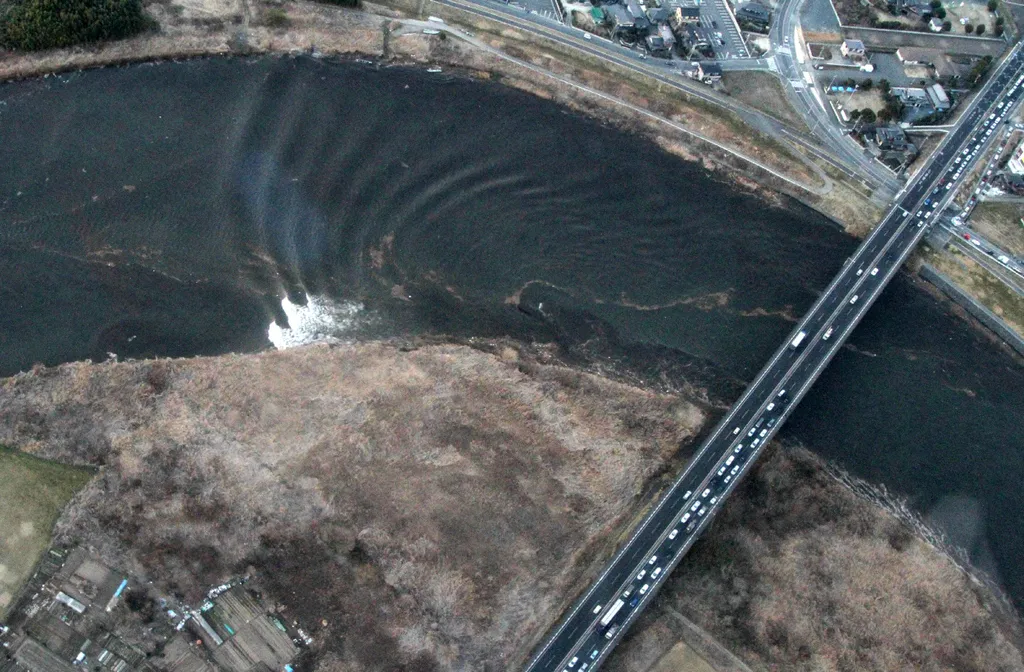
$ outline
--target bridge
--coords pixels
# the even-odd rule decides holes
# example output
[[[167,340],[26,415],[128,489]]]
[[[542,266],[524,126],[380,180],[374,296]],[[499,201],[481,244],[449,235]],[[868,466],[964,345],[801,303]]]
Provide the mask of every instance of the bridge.
[[[686,467],[603,570],[542,643],[525,669],[529,672],[591,672],[600,666],[658,591],[673,568],[680,562],[798,403],[906,259],[944,207],[1024,93],[1024,53],[1018,43],[963,112],[957,128],[948,134],[913,180],[896,197],[896,203],[846,263],[807,314],[709,436]]]

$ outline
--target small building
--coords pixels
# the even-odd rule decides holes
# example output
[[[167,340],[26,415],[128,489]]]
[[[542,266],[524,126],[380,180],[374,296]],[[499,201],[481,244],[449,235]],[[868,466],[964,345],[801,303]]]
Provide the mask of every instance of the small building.
[[[903,64],[912,65],[931,66],[938,52],[936,50],[930,49],[911,47],[899,47],[896,52],[897,57]]]
[[[896,165],[907,165],[916,157],[918,152],[917,148],[907,137],[903,130],[894,126],[879,126],[874,129],[872,139],[864,138],[869,141],[866,143],[869,153],[885,163]]]
[[[1024,175],[1024,141],[1022,141],[1013,152],[1007,164],[1007,168],[1011,174],[1020,176]]]
[[[666,7],[653,8],[647,8],[646,14],[647,18],[653,25],[657,25],[668,22],[672,12]]]
[[[943,24],[942,20],[937,18],[938,17],[934,17],[929,20],[929,29],[933,32],[941,32],[943,29]]]
[[[673,13],[679,22],[685,23],[700,24],[700,12],[699,7],[692,5],[675,6]]]
[[[863,59],[867,53],[863,41],[850,39],[843,41],[840,47],[840,51],[843,57],[855,60]]]
[[[710,38],[707,32],[702,26],[693,24],[684,24],[676,34],[679,51],[687,58],[691,58],[696,54],[702,54],[710,52],[711,48],[711,43]]]
[[[748,2],[741,5],[737,8],[735,13],[737,20],[746,22],[762,28],[769,26],[771,19],[771,11],[766,7],[758,2]]]
[[[895,15],[912,16],[918,17],[931,12],[930,0],[890,0],[888,6],[889,12]]]
[[[699,62],[695,71],[695,78],[707,84],[712,84],[722,79],[723,70],[719,64],[711,62]]]
[[[664,39],[658,35],[648,35],[645,39],[645,46],[651,55],[661,58],[671,58],[671,46],[666,44]]]
[[[941,85],[936,83],[926,88],[925,91],[933,108],[937,111],[942,112],[949,110],[951,107],[951,103],[947,94]]]

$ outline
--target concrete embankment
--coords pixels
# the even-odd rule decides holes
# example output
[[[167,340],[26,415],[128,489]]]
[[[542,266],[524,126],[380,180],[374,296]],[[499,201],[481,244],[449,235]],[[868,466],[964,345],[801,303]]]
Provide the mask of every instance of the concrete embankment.
[[[1024,339],[994,313],[958,287],[950,279],[925,262],[919,272],[922,278],[932,283],[951,299],[966,310],[970,314],[995,333],[1020,355],[1024,356]]]

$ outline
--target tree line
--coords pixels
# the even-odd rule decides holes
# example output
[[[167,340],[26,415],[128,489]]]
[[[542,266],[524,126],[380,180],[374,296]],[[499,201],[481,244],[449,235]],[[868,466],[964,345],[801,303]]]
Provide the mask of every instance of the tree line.
[[[0,3],[0,44],[3,48],[29,51],[65,47],[84,43],[124,38],[138,33],[150,27],[152,22],[143,12],[140,0],[10,0]]]

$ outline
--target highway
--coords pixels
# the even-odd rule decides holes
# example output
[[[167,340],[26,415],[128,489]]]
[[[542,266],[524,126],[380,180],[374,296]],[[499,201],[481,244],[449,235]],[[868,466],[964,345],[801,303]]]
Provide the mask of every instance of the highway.
[[[702,445],[672,486],[667,490],[590,587],[582,594],[540,645],[525,669],[529,672],[590,672],[599,667],[712,519],[758,456],[906,259],[994,135],[988,131],[1000,125],[1024,91],[1024,63],[1021,46],[1017,44],[962,114],[958,127],[947,135],[917,176],[897,196],[897,202],[846,263],[808,313]]]

